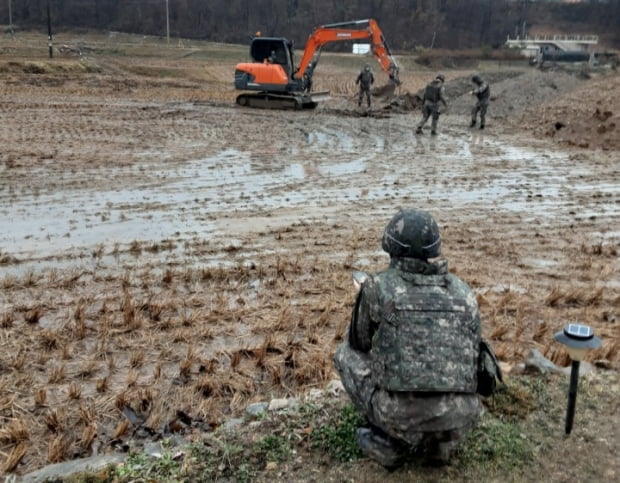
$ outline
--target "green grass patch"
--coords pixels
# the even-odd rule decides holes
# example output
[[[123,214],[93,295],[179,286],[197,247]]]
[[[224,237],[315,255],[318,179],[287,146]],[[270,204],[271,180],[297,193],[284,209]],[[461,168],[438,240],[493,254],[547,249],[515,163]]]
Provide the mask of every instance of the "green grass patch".
[[[158,481],[162,482],[169,481],[177,481],[181,467],[180,463],[174,459],[173,451],[163,450],[161,457],[150,457],[143,453],[134,454],[129,456],[124,464],[117,466],[112,470],[111,475],[112,481],[121,483],[139,480],[148,481]]]
[[[476,427],[460,445],[458,456],[459,465],[466,468],[476,468],[477,472],[483,469],[500,469],[514,471],[519,471],[527,466],[533,459],[534,449],[532,445],[528,440],[523,427],[517,423],[504,422],[495,419],[485,418],[480,425]]]
[[[219,437],[211,438],[203,443],[192,446],[191,459],[187,472],[198,481],[217,481],[221,479],[233,479],[239,482],[251,481],[260,469],[256,461],[241,441],[235,439],[234,434],[222,433]]]
[[[264,437],[254,444],[253,448],[255,455],[266,462],[283,462],[289,459],[293,453],[291,442],[286,436],[275,434],[271,434]]]
[[[365,425],[365,420],[352,405],[345,405],[341,410],[338,418],[331,421],[327,424],[314,430],[311,435],[312,443],[312,448],[323,448],[335,459],[341,461],[352,461],[361,457],[361,452],[356,439],[356,432],[357,428]]]
[[[526,474],[534,461],[538,443],[531,433],[532,421],[531,414],[548,409],[551,404],[548,388],[549,382],[545,376],[529,377],[525,376],[517,378],[508,378],[505,384],[501,385],[493,396],[484,401],[488,411],[480,422],[459,445],[456,461],[458,469],[464,472],[498,474],[510,473],[515,477]]]

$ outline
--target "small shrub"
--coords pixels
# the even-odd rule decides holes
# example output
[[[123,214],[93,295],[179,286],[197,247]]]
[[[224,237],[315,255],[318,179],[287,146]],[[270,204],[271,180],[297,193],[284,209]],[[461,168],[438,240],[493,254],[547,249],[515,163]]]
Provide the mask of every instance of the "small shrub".
[[[248,459],[249,455],[243,446],[229,435],[223,434],[220,438],[214,439],[203,445],[197,445],[192,448],[192,455],[194,459],[200,463],[201,469],[196,472],[200,474],[200,481],[217,481],[232,478],[237,481],[251,481],[257,473],[257,469],[253,467]]]
[[[290,458],[292,452],[291,443],[283,436],[272,434],[261,439],[253,448],[255,453],[257,454],[267,462],[283,462]]]
[[[311,433],[312,446],[316,448],[325,448],[332,457],[340,461],[351,461],[360,458],[361,452],[356,439],[356,432],[357,428],[365,425],[365,420],[352,405],[347,405],[341,409],[340,416],[337,420],[327,424],[322,427],[315,430]]]

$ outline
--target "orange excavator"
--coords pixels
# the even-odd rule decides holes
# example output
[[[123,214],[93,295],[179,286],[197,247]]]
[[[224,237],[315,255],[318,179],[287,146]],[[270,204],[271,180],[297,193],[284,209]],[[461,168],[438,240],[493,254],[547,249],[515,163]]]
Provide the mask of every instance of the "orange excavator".
[[[400,85],[398,64],[391,53],[384,36],[376,21],[372,19],[330,24],[317,27],[308,38],[299,65],[295,65],[292,42],[285,38],[265,37],[258,35],[251,40],[250,53],[253,62],[237,64],[235,72],[235,89],[258,92],[240,94],[236,100],[238,105],[251,107],[281,109],[290,108],[296,109],[315,108],[320,100],[328,96],[328,92],[312,92],[312,78],[319,59],[322,47],[326,44],[334,42],[361,40],[370,40],[370,50],[388,75],[392,85]]]

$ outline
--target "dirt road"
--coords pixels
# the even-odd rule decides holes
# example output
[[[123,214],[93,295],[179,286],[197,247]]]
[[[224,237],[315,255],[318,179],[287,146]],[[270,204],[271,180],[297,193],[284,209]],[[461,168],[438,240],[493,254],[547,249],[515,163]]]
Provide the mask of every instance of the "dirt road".
[[[207,428],[240,411],[250,402],[320,386],[335,376],[330,357],[345,332],[354,292],[350,279],[351,270],[378,270],[388,262],[379,245],[383,226],[400,206],[430,209],[442,229],[443,251],[453,270],[476,290],[483,315],[483,330],[502,360],[514,365],[533,347],[563,366],[568,362],[566,352],[553,341],[553,334],[570,320],[592,325],[605,344],[588,357],[618,367],[618,352],[620,168],[617,151],[569,150],[494,119],[491,111],[487,131],[470,130],[461,112],[452,112],[441,118],[439,137],[413,135],[419,112],[398,113],[378,107],[369,116],[355,108],[352,91],[308,112],[271,112],[234,107],[231,87],[222,80],[207,85],[184,79],[171,81],[106,71],[90,73],[4,73],[0,88],[0,320],[3,351],[0,357],[0,406],[6,427],[0,433],[0,447],[7,467],[21,473],[51,462],[93,453],[93,447],[119,445],[132,434],[126,411],[157,431],[170,425],[182,410]],[[424,85],[421,77],[410,85]]]

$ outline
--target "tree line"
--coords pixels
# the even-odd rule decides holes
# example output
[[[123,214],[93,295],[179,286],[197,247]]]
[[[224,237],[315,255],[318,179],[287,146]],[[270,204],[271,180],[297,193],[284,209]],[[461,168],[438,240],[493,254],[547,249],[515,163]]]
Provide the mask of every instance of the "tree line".
[[[47,24],[47,12],[48,4],[54,30],[78,28],[119,31],[152,35],[166,35],[167,19],[171,36],[235,43],[247,43],[248,38],[258,31],[267,36],[284,36],[294,41],[297,46],[303,45],[308,35],[314,27],[322,24],[369,18],[376,18],[393,49],[408,50],[431,47],[444,48],[468,48],[484,46],[499,46],[510,36],[520,35],[539,24],[563,25],[568,30],[562,33],[603,34],[608,41],[620,46],[620,0],[587,0],[577,3],[524,0],[349,0],[345,2],[338,0],[3,0],[0,9],[0,22],[9,25],[9,5],[12,24],[22,28],[44,28]]]

